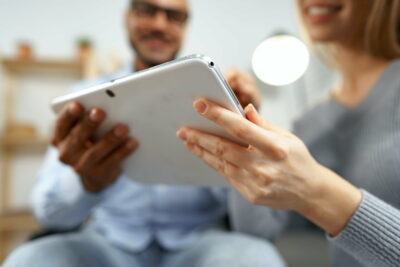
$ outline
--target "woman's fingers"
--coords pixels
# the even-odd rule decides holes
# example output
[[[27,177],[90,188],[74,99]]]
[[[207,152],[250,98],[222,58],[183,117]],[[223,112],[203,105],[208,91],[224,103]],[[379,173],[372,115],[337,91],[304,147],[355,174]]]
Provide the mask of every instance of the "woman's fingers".
[[[265,156],[253,147],[243,147],[229,140],[206,133],[198,130],[187,128],[181,128],[176,135],[186,143],[196,147],[197,154],[196,155],[202,158],[209,155],[203,153],[203,151],[208,153],[219,159],[223,162],[226,162],[238,167],[249,173],[255,174],[257,178],[253,179],[255,184],[256,183],[266,184],[269,180],[269,174],[266,165],[273,164],[268,162]],[[245,182],[249,184],[249,181]]]
[[[194,154],[199,157],[203,159],[203,161],[213,168],[231,184],[235,188],[246,198],[251,202],[255,204],[260,204],[260,189],[259,185],[256,180],[251,173],[240,167],[233,164],[228,161],[224,160],[201,147],[191,143],[186,142],[186,147]]]
[[[215,155],[206,150],[201,147],[196,145],[189,142],[185,142],[187,149],[198,157],[203,159],[205,163],[207,163],[210,167],[214,168],[217,172],[229,181],[231,179],[239,180],[243,176],[244,170],[241,168]]]
[[[268,120],[260,116],[258,112],[252,104],[249,104],[244,110],[245,114],[247,119],[257,125],[265,129],[270,130],[276,132],[282,132],[280,133],[286,132],[285,130],[277,126]]]
[[[219,137],[205,133],[201,131],[184,127],[177,132],[177,136],[184,141],[190,144],[192,144],[204,149],[217,157],[227,161],[237,166],[245,168],[250,166],[253,161],[253,155],[249,152],[248,148],[234,143],[229,140]]]
[[[278,158],[282,158],[285,154],[284,147],[279,139],[277,134],[271,129],[266,130],[255,124],[245,119],[239,115],[226,109],[211,101],[201,98],[194,102],[194,107],[201,115],[223,127],[229,134],[243,142],[251,145],[259,149],[263,152]]]

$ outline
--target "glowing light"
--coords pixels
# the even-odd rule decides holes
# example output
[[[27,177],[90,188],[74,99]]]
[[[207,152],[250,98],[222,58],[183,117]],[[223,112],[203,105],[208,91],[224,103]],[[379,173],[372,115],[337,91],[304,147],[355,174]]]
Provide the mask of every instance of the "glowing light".
[[[252,62],[252,67],[255,74],[260,80],[270,85],[279,86],[287,85],[297,80],[304,74],[308,67],[309,63],[309,53],[307,48],[303,42],[293,36],[285,35],[278,35],[267,39],[260,44],[253,53]]]

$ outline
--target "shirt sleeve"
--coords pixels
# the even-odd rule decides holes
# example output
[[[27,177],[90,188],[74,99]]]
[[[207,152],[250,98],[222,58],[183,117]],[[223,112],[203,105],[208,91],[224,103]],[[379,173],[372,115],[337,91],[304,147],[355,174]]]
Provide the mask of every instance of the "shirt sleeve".
[[[90,216],[92,210],[96,205],[113,192],[119,190],[118,188],[123,187],[126,182],[126,177],[120,177],[110,186],[101,192],[96,194],[90,193],[85,190],[78,176],[71,167],[62,163],[58,160],[58,153],[57,149],[53,147],[49,147],[42,166],[38,174],[38,178],[31,195],[31,203],[33,212],[35,216],[42,225],[47,228],[58,229],[67,229],[75,227],[81,224],[84,220]]]
[[[360,205],[343,231],[337,237],[327,237],[329,241],[343,250],[347,251],[366,266],[378,266],[382,267],[391,266],[398,266],[400,259],[400,210],[379,199],[368,192],[363,190],[363,198]]]

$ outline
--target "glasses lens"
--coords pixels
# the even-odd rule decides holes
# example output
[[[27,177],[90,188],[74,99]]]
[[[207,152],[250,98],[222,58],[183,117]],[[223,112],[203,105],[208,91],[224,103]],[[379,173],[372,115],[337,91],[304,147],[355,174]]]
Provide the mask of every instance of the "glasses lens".
[[[171,10],[165,10],[166,13],[169,20],[173,22],[180,23],[180,24],[185,23],[188,17],[188,16],[187,12],[182,11],[178,10],[173,10],[169,9]]]
[[[185,11],[180,10],[176,9],[171,9],[163,8],[148,2],[142,1],[133,1],[132,4],[132,9],[136,11],[139,16],[149,17],[153,17],[156,13],[161,12],[165,13],[165,14],[170,22],[176,23],[178,24],[182,24],[186,22],[188,18],[188,13]]]

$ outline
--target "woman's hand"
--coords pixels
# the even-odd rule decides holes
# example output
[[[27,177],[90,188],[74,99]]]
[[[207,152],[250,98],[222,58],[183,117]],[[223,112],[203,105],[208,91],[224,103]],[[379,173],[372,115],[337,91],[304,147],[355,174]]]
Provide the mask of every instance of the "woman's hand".
[[[222,126],[230,135],[244,143],[249,145],[245,147],[231,141],[196,130],[182,127],[177,133],[178,137],[184,140],[188,149],[216,170],[224,177],[245,197],[254,204],[267,206],[278,209],[294,210],[305,216],[324,229],[332,235],[339,233],[344,227],[360,203],[362,193],[356,188],[332,172],[317,163],[310,154],[302,141],[292,134],[274,125],[270,122],[260,117],[252,105],[247,106],[245,112],[248,120],[210,101],[203,99],[198,99],[194,104],[197,111],[205,117]]]

